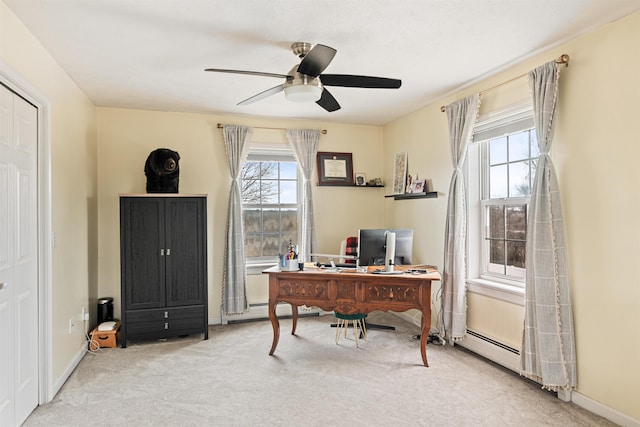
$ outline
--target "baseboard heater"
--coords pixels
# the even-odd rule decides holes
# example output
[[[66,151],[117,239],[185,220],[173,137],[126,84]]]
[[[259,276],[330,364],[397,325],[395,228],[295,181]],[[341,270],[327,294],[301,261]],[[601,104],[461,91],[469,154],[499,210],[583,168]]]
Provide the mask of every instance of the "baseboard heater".
[[[476,353],[498,364],[516,372],[520,371],[520,351],[503,343],[499,342],[476,331],[471,330],[467,330],[467,334],[463,340],[456,343],[475,353]]]
[[[248,311],[242,314],[227,317],[223,319],[223,324],[230,324],[264,320],[269,320],[268,307],[268,303],[259,303],[255,304],[250,304]],[[292,317],[291,308],[289,304],[283,304],[285,303],[276,305],[276,313],[279,319],[288,319]],[[320,309],[312,308],[308,308],[303,306],[298,308],[298,317],[305,317],[320,316]]]
[[[468,334],[486,342],[494,345],[517,355],[520,355],[520,351],[517,349],[511,347],[492,339],[472,330],[468,330],[467,332]]]

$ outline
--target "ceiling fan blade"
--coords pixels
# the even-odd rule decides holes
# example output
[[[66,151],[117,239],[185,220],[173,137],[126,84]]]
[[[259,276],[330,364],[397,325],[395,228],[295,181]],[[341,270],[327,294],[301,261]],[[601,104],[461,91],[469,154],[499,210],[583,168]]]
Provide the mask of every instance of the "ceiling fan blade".
[[[303,58],[297,70],[300,73],[316,77],[330,64],[337,51],[330,47],[320,44],[316,44]]]
[[[338,110],[341,108],[337,101],[326,88],[324,88],[320,99],[315,102],[327,111],[332,112]]]
[[[238,70],[218,69],[212,68],[208,68],[204,71],[211,72],[229,73],[236,74],[253,75],[257,76],[261,76],[281,78],[287,78],[287,75],[271,73],[262,72],[248,71]]]
[[[264,91],[244,100],[236,105],[248,105],[268,97],[283,91],[284,87],[284,84],[279,85]]]
[[[366,76],[334,74],[322,74],[320,77],[321,83],[325,86],[355,87],[364,88],[379,88],[396,89],[401,86],[401,80],[388,78]]]

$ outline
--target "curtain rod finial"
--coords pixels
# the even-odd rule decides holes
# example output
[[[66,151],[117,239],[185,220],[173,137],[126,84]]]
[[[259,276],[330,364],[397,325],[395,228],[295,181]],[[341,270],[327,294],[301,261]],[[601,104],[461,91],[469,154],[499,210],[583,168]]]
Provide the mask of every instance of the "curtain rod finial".
[[[559,64],[565,64],[565,67],[568,67],[569,65],[570,56],[567,54],[563,54],[555,61]]]
[[[444,105],[440,107],[441,112],[445,112],[446,110],[446,105],[445,107]]]

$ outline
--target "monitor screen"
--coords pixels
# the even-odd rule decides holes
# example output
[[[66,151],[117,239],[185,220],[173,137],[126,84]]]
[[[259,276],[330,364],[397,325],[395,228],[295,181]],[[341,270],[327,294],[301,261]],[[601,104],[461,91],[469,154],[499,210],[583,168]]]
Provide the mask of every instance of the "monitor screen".
[[[396,235],[394,265],[407,265],[412,264],[412,253],[413,229],[359,229],[358,252],[359,265],[363,266],[376,265],[385,265],[386,243],[386,236],[385,232],[394,232]]]

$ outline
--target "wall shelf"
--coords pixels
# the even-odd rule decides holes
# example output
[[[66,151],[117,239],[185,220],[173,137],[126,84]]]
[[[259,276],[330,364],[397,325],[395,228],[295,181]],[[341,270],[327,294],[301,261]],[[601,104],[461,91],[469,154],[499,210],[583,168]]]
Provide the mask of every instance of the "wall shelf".
[[[317,183],[317,186],[328,187],[347,187],[366,188],[382,188],[385,186],[383,185],[359,185],[344,183],[337,183],[335,184],[328,184],[318,185]]]
[[[385,195],[385,198],[394,198],[394,200],[416,199],[421,198],[437,198],[438,193],[434,191],[434,192],[411,193],[399,194]]]

